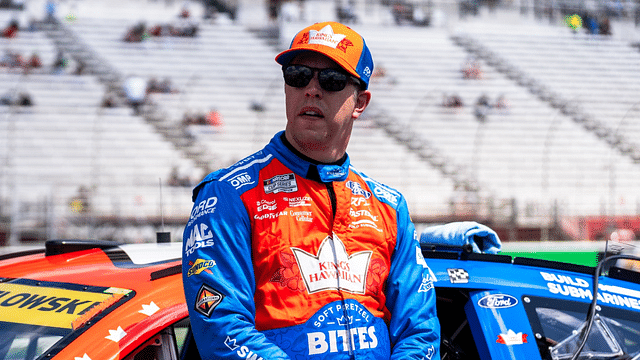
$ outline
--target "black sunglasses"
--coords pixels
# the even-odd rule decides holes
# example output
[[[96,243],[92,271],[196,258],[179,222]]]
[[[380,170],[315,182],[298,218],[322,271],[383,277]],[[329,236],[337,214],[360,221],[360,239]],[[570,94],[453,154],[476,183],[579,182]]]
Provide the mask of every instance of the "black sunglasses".
[[[302,88],[308,85],[316,72],[318,73],[318,81],[321,88],[325,90],[334,92],[343,90],[348,83],[350,78],[354,79],[358,85],[360,85],[360,81],[344,71],[332,68],[319,69],[310,67],[303,65],[290,64],[282,67],[284,80],[287,85],[298,88]]]

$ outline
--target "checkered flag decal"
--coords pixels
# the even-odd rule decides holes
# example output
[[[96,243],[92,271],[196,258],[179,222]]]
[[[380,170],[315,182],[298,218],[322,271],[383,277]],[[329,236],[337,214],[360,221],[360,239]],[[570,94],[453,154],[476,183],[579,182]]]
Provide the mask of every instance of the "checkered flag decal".
[[[458,283],[468,283],[469,281],[469,275],[467,271],[463,269],[447,269],[448,274],[449,276],[450,282],[454,284]]]

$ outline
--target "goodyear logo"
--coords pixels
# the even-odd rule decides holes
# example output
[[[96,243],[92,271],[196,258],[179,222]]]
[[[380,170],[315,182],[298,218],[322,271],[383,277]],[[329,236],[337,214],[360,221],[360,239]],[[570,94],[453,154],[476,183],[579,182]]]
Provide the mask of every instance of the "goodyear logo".
[[[196,261],[192,263],[190,262],[191,267],[189,268],[187,273],[188,277],[189,277],[193,275],[197,275],[204,271],[211,273],[211,271],[207,269],[213,268],[216,264],[217,263],[213,260],[197,259]]]
[[[0,284],[0,314],[2,321],[24,324],[71,329],[73,322],[94,308],[110,299],[115,295],[108,293],[99,293],[38,286],[33,286],[9,283]]]

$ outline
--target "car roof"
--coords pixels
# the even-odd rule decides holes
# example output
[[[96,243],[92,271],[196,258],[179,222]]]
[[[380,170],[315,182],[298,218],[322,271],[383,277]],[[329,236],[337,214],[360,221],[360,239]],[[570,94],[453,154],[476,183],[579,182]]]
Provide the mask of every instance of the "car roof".
[[[65,311],[41,312],[52,307],[25,305],[17,300],[8,302],[17,312],[44,321],[57,321],[55,316],[71,314],[73,322],[68,324],[69,318],[59,318],[73,331],[61,345],[53,348],[47,358],[83,358],[84,354],[93,359],[112,358],[114,354],[127,353],[137,347],[146,339],[168,325],[188,316],[181,280],[181,243],[141,244],[126,245],[101,241],[53,240],[47,242],[44,249],[31,250],[21,253],[0,256],[0,289],[10,287],[17,292],[36,295],[69,300],[75,296],[75,307],[67,306]],[[96,304],[83,312],[79,309],[91,301]]]

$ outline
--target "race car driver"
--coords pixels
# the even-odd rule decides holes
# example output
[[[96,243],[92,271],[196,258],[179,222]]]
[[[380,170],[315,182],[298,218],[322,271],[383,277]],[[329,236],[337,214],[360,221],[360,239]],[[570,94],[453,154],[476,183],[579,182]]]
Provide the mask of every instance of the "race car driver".
[[[289,48],[275,58],[283,69],[287,123],[284,131],[276,134],[264,148],[231,166],[208,175],[193,191],[194,206],[184,232],[183,281],[195,340],[202,359],[439,359],[440,328],[436,313],[432,274],[422,255],[414,226],[410,219],[405,199],[399,192],[368,177],[352,166],[346,151],[354,122],[370,103],[369,81],[374,66],[370,52],[363,38],[349,27],[332,21],[308,26],[295,36]]]

